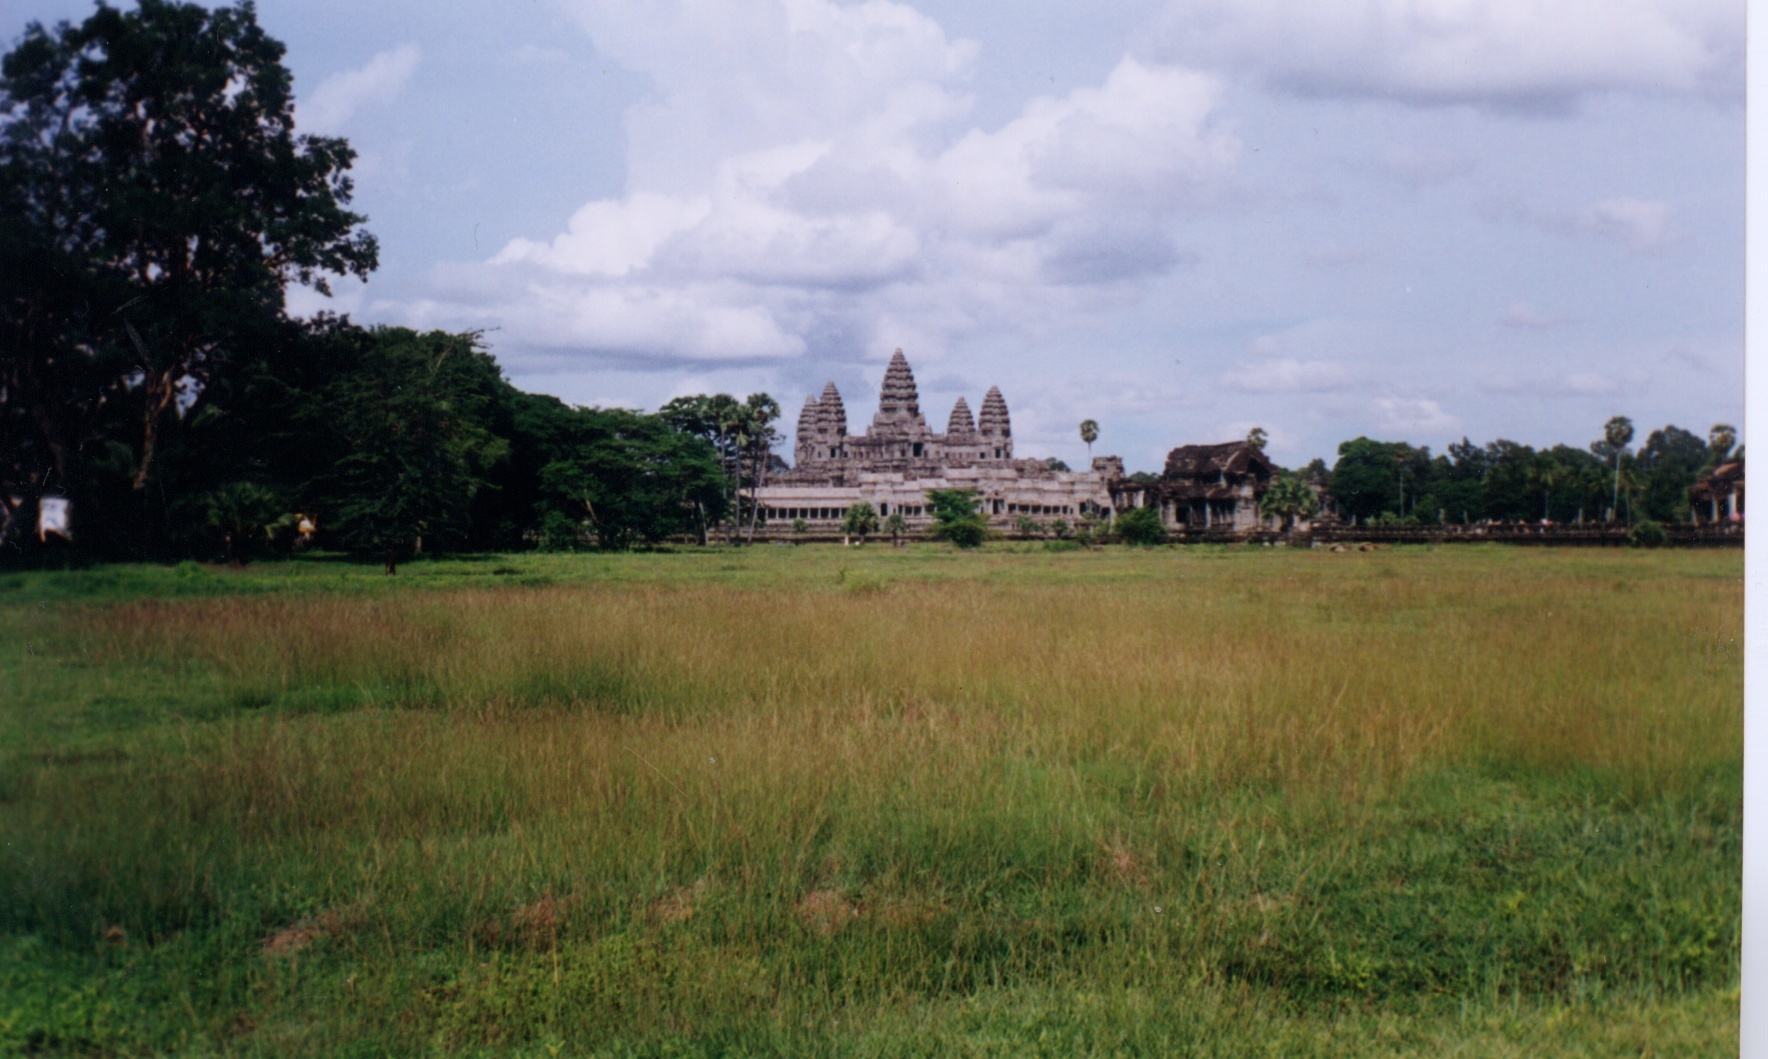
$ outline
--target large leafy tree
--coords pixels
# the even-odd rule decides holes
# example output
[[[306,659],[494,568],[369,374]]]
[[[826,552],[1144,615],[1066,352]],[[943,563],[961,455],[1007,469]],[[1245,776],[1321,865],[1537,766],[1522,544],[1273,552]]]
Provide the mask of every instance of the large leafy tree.
[[[705,439],[678,430],[661,417],[620,410],[571,409],[553,445],[555,458],[540,471],[543,527],[567,527],[574,537],[580,528],[601,548],[620,549],[695,532],[706,514],[716,518],[723,513],[725,479],[715,449]]]
[[[1400,442],[1383,442],[1360,437],[1339,445],[1338,458],[1331,473],[1330,489],[1341,515],[1369,520],[1385,511],[1401,515],[1407,477],[1416,482],[1420,469],[1428,465],[1428,452]]]
[[[309,283],[324,291],[327,276],[366,275],[376,264],[377,246],[350,211],[352,151],[343,140],[295,134],[290,72],[281,64],[284,47],[261,31],[251,3],[214,9],[164,0],[142,0],[133,12],[103,5],[81,24],[31,25],[0,68],[0,453],[0,485],[31,495],[54,489],[74,495],[79,523],[125,519],[152,482],[161,434],[279,326],[288,283]],[[107,473],[125,480],[124,501],[106,504],[98,481]]]
[[[1641,502],[1642,513],[1648,518],[1662,522],[1685,522],[1691,519],[1689,491],[1709,456],[1710,442],[1693,433],[1671,424],[1649,435],[1637,458],[1645,479]]]
[[[470,533],[472,503],[508,457],[509,441],[488,428],[492,408],[506,386],[491,356],[477,346],[477,334],[420,333],[389,327],[368,332],[350,329],[336,339],[357,345],[353,370],[337,377],[302,409],[309,438],[329,437],[337,452],[329,470],[315,481],[312,496],[341,541],[352,550],[384,557],[390,574],[396,562],[422,547],[445,548],[466,542]]]
[[[781,415],[778,403],[766,393],[755,393],[740,401],[728,394],[683,396],[673,399],[661,408],[658,415],[678,430],[707,439],[716,448],[727,477],[729,522],[726,529],[727,542],[734,542],[740,534],[752,539],[760,515],[757,494],[771,468],[773,447],[783,438],[773,425]],[[748,493],[748,504],[742,503],[745,489]]]

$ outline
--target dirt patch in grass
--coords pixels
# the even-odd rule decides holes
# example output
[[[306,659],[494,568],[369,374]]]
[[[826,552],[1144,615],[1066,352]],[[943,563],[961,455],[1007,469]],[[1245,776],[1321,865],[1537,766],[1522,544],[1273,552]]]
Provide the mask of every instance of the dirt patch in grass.
[[[709,885],[705,879],[700,879],[690,886],[677,888],[665,897],[652,903],[650,909],[653,919],[664,924],[672,924],[684,922],[693,916]]]
[[[831,889],[822,889],[809,893],[798,903],[796,911],[800,921],[812,930],[824,936],[830,936],[862,915],[861,909],[840,891]]]
[[[272,956],[290,955],[306,948],[323,938],[336,935],[345,928],[347,917],[344,909],[329,909],[317,916],[301,920],[266,937],[261,946],[265,953]]]

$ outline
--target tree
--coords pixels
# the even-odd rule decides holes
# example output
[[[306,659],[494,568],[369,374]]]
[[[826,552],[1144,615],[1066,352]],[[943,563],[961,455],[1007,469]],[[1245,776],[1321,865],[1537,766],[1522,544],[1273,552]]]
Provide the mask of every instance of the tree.
[[[978,511],[979,499],[975,491],[966,489],[945,489],[926,492],[928,504],[932,509],[933,534],[936,538],[948,541],[958,548],[972,548],[980,546],[988,535],[987,522]]]
[[[225,559],[231,563],[246,564],[269,540],[269,534],[285,511],[278,498],[269,488],[250,482],[232,482],[206,495],[202,500],[204,523],[220,535]]]
[[[730,395],[721,394],[713,396],[699,395],[677,397],[664,404],[657,414],[678,431],[702,438],[712,445],[730,480],[726,483],[728,503],[721,502],[720,507],[734,510],[738,481],[732,463],[727,426],[734,421],[737,402]],[[707,543],[707,526],[717,524],[718,520],[702,509],[699,513],[699,540],[702,545]]]
[[[492,470],[508,456],[508,442],[486,429],[482,406],[492,399],[501,377],[488,353],[477,347],[477,335],[421,334],[399,327],[366,332],[344,332],[336,339],[356,346],[357,368],[336,378],[302,410],[309,434],[329,433],[337,447],[337,458],[316,484],[343,543],[354,552],[380,555],[390,575],[400,560],[420,550],[426,541],[436,550],[462,542],[468,533],[470,504]]]
[[[755,494],[764,483],[774,447],[782,438],[772,425],[780,416],[779,404],[765,393],[756,393],[739,402],[728,394],[677,397],[664,405],[658,414],[677,429],[701,437],[714,444],[726,471],[730,521],[726,533],[727,543],[734,543],[744,527],[742,495],[746,484],[749,492],[747,539],[751,540],[760,516]]]
[[[891,535],[893,542],[898,540],[909,532],[906,520],[900,511],[893,511],[883,523],[883,530]]]
[[[1043,527],[1034,519],[1028,515],[1019,515],[1014,521],[1015,527],[1020,534],[1027,537],[1041,534]]]
[[[694,533],[703,511],[721,513],[726,481],[713,448],[705,439],[678,431],[662,418],[618,409],[577,409],[557,457],[540,472],[544,510],[564,515],[593,534],[598,547],[615,550]]]
[[[1541,489],[1542,499],[1542,522],[1551,521],[1551,496],[1554,490],[1563,483],[1567,476],[1567,470],[1545,453],[1538,453],[1529,469],[1529,479],[1535,488]]]
[[[765,392],[748,395],[742,406],[742,413],[737,422],[736,447],[740,457],[739,473],[749,484],[749,521],[746,539],[751,543],[759,520],[760,508],[757,491],[764,485],[773,447],[784,438],[772,425],[781,415],[780,405]]]
[[[1612,456],[1615,468],[1613,498],[1611,509],[1611,516],[1618,515],[1621,490],[1621,458],[1627,445],[1634,437],[1634,428],[1630,419],[1624,416],[1614,416],[1604,425],[1604,437],[1601,443],[1604,447],[1600,451],[1594,443],[1591,448],[1599,455]]]
[[[1128,543],[1149,546],[1163,543],[1166,539],[1166,531],[1158,511],[1151,507],[1138,507],[1120,514],[1115,521],[1116,533]]]
[[[1716,424],[1709,430],[1708,443],[1708,453],[1705,466],[1715,466],[1725,461],[1730,455],[1736,443],[1737,431],[1734,426],[1727,424]]]
[[[1533,518],[1537,509],[1538,483],[1534,476],[1537,460],[1536,452],[1528,445],[1501,438],[1486,444],[1484,457],[1485,471],[1481,486],[1481,502],[1487,517],[1508,521],[1525,522]]]
[[[860,501],[853,504],[846,510],[843,520],[843,533],[850,537],[857,537],[862,545],[867,536],[877,531],[879,527],[879,520],[873,505],[865,501]]]
[[[1094,420],[1089,418],[1082,421],[1079,426],[1079,433],[1087,448],[1090,463],[1092,445],[1099,435],[1099,424]]]
[[[1712,444],[1692,432],[1667,424],[1663,429],[1653,431],[1636,457],[1645,479],[1640,506],[1647,518],[1664,523],[1686,522],[1691,520],[1689,492],[1710,454]]]
[[[1409,469],[1415,471],[1428,465],[1428,451],[1414,448],[1402,442],[1382,442],[1360,437],[1339,445],[1339,457],[1331,473],[1330,490],[1342,515],[1370,520],[1386,509],[1400,514],[1399,490],[1403,488],[1403,476]]]
[[[1277,516],[1282,520],[1282,530],[1287,533],[1293,526],[1297,518],[1312,514],[1317,508],[1317,498],[1306,482],[1297,475],[1285,474],[1271,482],[1259,503],[1264,512]]]
[[[297,281],[327,292],[326,275],[366,275],[376,266],[377,246],[350,211],[352,149],[341,139],[295,135],[290,73],[281,64],[284,46],[262,33],[250,3],[213,10],[167,0],[143,0],[132,13],[102,6],[80,26],[31,24],[0,72],[0,448],[16,457],[0,465],[9,489],[36,494],[51,480],[75,496],[82,517],[141,521],[165,423],[192,408],[281,323],[286,284]],[[100,468],[86,455],[119,449],[127,459],[125,513],[100,501]],[[125,535],[139,546],[145,527]]]

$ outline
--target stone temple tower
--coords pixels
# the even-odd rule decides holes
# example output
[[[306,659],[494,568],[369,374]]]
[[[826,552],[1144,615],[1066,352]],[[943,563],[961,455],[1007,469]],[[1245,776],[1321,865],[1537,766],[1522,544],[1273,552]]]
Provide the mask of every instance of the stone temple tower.
[[[831,381],[826,384],[820,398],[808,396],[799,417],[795,441],[795,460],[800,465],[839,457],[844,444],[847,426],[844,406],[836,385]]]
[[[970,410],[964,398],[960,396],[953,407],[948,424],[947,436],[949,440],[960,443],[973,442],[977,432]]]
[[[1012,459],[1012,441],[1008,408],[998,387],[990,387],[984,398],[979,420],[979,432],[985,444],[991,446],[995,459]]]
[[[912,372],[900,347],[894,353],[889,363],[882,385],[879,409],[868,432],[869,436],[925,437],[929,432],[918,406],[918,393]]]

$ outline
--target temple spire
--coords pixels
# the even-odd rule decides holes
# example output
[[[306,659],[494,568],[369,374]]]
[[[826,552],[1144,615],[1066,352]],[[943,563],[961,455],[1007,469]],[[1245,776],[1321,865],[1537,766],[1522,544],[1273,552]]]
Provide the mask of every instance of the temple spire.
[[[843,401],[834,382],[830,380],[826,385],[818,402],[818,427],[819,431],[838,437],[844,436],[848,430]]]
[[[903,351],[899,348],[894,353],[887,368],[881,387],[879,408],[868,433],[896,437],[925,434],[927,430],[918,406],[918,395],[914,378]]]
[[[953,407],[949,420],[947,434],[953,437],[965,437],[976,434],[976,427],[970,410],[964,398],[960,396]]]

